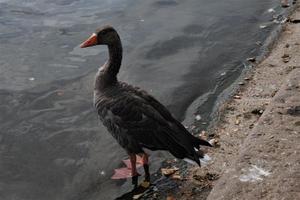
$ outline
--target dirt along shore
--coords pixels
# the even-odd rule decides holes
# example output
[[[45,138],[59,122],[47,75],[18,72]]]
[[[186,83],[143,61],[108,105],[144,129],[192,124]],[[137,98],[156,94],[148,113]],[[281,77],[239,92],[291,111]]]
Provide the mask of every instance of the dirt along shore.
[[[223,199],[227,200],[240,199],[300,199],[300,72],[300,4],[298,1],[294,12],[283,28],[281,35],[268,56],[258,65],[253,58],[253,69],[246,73],[238,82],[240,86],[228,101],[219,107],[220,119],[210,131],[200,133],[201,137],[210,138],[215,148],[207,149],[207,153],[212,159],[209,163],[201,168],[192,168],[187,179],[181,188],[181,192],[175,196],[171,195],[169,199],[207,199],[212,200]]]

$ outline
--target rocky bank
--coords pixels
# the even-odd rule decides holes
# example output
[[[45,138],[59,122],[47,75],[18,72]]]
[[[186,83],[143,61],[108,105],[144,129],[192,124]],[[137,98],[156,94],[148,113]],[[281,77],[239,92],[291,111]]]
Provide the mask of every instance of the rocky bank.
[[[295,1],[296,5],[295,11],[285,25],[279,38],[276,42],[270,54],[258,64],[253,63],[253,69],[246,73],[239,81],[239,88],[232,97],[220,107],[220,121],[207,133],[201,133],[201,137],[213,136],[213,141],[215,148],[207,149],[207,153],[212,159],[209,164],[201,168],[192,168],[189,176],[183,185],[179,194],[174,195],[174,199],[206,199],[210,200],[257,199],[300,199],[300,22],[300,4]]]

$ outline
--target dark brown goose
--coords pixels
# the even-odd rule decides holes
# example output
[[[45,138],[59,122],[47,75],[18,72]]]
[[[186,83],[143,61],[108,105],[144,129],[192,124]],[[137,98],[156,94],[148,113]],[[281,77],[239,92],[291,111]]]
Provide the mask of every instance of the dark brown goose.
[[[148,160],[148,156],[143,149],[158,150],[164,150],[168,151],[177,158],[182,159],[188,159],[194,161],[200,166],[200,158],[203,158],[203,154],[200,150],[200,145],[211,146],[208,142],[195,137],[189,133],[181,123],[177,121],[163,105],[153,97],[146,92],[138,88],[123,82],[118,81],[117,76],[121,65],[122,55],[122,47],[119,35],[113,27],[109,26],[105,26],[100,28],[89,38],[80,45],[83,48],[96,45],[107,45],[109,52],[109,59],[98,71],[95,78],[94,95],[94,103],[102,122],[107,128],[112,135],[127,152],[130,158],[131,167],[132,182],[136,188],[138,181],[138,174],[136,170],[136,154],[142,155],[143,164],[145,173],[145,181],[149,182],[150,178]]]

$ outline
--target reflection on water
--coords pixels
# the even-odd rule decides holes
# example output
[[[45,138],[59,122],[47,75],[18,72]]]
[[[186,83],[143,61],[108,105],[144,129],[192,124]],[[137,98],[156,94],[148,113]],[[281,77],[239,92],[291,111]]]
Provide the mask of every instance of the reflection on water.
[[[186,1],[170,0],[157,0],[138,2],[131,0],[92,0],[88,1],[76,0],[0,0],[0,112],[0,199],[44,200],[63,199],[113,199],[130,190],[130,182],[109,180],[114,168],[119,167],[126,155],[98,121],[92,102],[92,83],[95,70],[104,62],[107,55],[106,47],[98,47],[81,50],[77,46],[100,25],[108,23],[113,25],[120,33],[124,47],[124,60],[120,75],[120,79],[144,88],[164,103],[178,119],[183,120],[186,110],[195,99],[202,97],[203,104],[199,108],[203,122],[208,121],[217,95],[230,84],[242,68],[242,62],[248,57],[258,52],[257,41],[263,41],[272,28],[274,23],[269,23],[274,13],[281,12],[277,4],[277,0],[261,1],[236,0],[220,1],[190,0]],[[151,157],[153,173],[159,166],[161,161],[166,155],[161,151]],[[260,24],[271,24],[261,30]],[[274,11],[268,12],[271,7]]]

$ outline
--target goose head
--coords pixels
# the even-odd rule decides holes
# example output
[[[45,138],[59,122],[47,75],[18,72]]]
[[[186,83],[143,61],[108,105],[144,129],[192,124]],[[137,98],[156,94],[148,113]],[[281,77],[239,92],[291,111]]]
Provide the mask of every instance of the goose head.
[[[108,46],[112,45],[120,40],[119,36],[115,29],[112,27],[108,25],[97,29],[89,38],[80,45],[81,48],[84,48],[97,45],[108,45]]]

